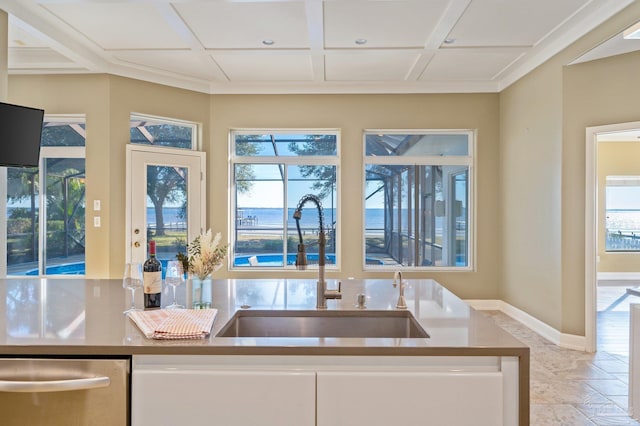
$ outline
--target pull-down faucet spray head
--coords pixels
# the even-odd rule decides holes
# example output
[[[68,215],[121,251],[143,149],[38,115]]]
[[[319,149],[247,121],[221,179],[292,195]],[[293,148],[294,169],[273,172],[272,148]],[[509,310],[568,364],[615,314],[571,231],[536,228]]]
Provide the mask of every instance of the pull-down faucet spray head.
[[[318,211],[319,229],[319,257],[318,262],[319,266],[324,266],[325,262],[324,255],[326,242],[324,232],[324,217],[321,202],[319,198],[312,194],[307,194],[300,200],[292,217],[296,220],[296,226],[299,238],[295,265],[298,270],[306,270],[308,264],[306,254],[306,249],[303,240],[300,225],[300,220],[302,216],[302,209],[307,202],[310,201],[316,205]]]
[[[306,251],[305,246],[302,239],[301,232],[299,224],[302,214],[299,206],[294,213],[292,217],[296,220],[296,224],[299,235],[299,242],[297,248],[297,252],[295,260],[295,265],[298,270],[306,270],[308,263],[306,255]]]

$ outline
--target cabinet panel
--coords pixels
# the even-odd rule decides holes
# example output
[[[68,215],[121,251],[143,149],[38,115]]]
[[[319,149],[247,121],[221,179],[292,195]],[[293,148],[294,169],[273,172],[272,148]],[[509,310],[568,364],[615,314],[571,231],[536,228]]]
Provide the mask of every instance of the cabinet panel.
[[[503,425],[503,396],[502,375],[498,372],[477,373],[425,372],[317,372],[317,400],[318,426],[386,426],[396,424],[422,426],[426,424],[441,425],[487,425],[498,426]]]
[[[208,425],[239,426],[271,425],[276,426],[315,426],[315,373],[291,371],[213,370],[145,370],[133,372],[132,387],[132,426],[153,425],[177,425],[181,424],[193,426]]]

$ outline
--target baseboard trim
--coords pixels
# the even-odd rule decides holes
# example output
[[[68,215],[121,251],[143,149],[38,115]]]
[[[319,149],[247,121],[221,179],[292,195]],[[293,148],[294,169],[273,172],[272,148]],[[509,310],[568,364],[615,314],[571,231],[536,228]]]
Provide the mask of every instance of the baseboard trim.
[[[581,351],[586,351],[586,337],[563,333],[559,331],[529,314],[501,300],[463,300],[476,310],[498,310],[518,321],[548,340],[561,347]]]

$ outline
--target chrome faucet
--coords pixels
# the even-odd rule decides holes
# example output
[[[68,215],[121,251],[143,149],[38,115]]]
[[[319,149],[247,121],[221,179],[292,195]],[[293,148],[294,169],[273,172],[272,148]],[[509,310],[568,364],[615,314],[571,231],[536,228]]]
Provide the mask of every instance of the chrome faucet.
[[[299,240],[295,264],[298,270],[307,270],[307,262],[305,246],[303,242],[302,234],[300,226],[300,221],[302,214],[302,209],[309,200],[316,205],[318,212],[319,225],[318,248],[318,265],[319,275],[317,283],[317,300],[316,309],[327,309],[326,299],[342,299],[341,284],[339,281],[337,290],[328,290],[324,276],[325,272],[325,256],[326,240],[324,230],[324,218],[322,206],[319,198],[312,194],[307,194],[301,198],[292,217],[296,220],[296,224]]]
[[[396,307],[398,309],[407,309],[407,307],[404,295],[404,290],[405,284],[402,279],[402,274],[400,271],[396,271],[394,275],[393,286],[395,289],[399,284],[399,296]]]

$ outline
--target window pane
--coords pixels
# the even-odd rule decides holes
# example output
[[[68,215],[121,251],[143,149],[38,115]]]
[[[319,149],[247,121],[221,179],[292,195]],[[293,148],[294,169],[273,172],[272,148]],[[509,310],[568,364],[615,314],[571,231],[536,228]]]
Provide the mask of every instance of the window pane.
[[[469,155],[469,137],[465,134],[395,134],[368,134],[365,136],[366,156],[465,156]]]
[[[295,265],[295,258],[300,240],[297,230],[296,222],[293,215],[300,201],[308,194],[315,195],[320,202],[322,213],[323,229],[325,233],[326,244],[325,249],[325,264],[336,264],[335,251],[336,246],[335,237],[335,227],[337,219],[336,204],[336,166],[305,165],[303,166],[290,166],[288,176],[288,252],[288,264]],[[318,264],[318,242],[320,226],[319,212],[315,201],[306,201],[302,207],[300,225],[303,241],[306,249],[308,264]]]
[[[640,177],[628,176],[607,176],[606,181],[606,210],[605,221],[606,243],[606,251],[640,251]]]
[[[234,266],[247,267],[258,265],[268,267],[281,267],[285,264],[283,260],[284,222],[284,190],[283,177],[286,169],[280,164],[266,165],[244,164],[236,164],[234,170],[236,195],[234,261]]]
[[[44,162],[46,201],[46,235],[44,261],[47,275],[70,274],[84,274],[85,254],[85,160],[81,158],[47,158]]]
[[[23,275],[29,272],[38,276],[39,198],[39,177],[37,168],[7,168],[7,271],[8,275]]]
[[[130,123],[130,142],[134,144],[140,144],[169,147],[187,149],[193,149],[194,131],[194,126],[161,121],[156,119],[147,119],[143,117],[132,115]]]
[[[85,124],[72,122],[68,123],[56,122],[47,122],[45,118],[41,139],[41,146],[49,147],[54,146],[85,146]]]
[[[236,135],[235,140],[235,152],[237,156],[254,156],[258,157],[265,156],[285,157],[290,156],[316,156],[337,155],[337,135],[288,134],[265,134],[263,135]]]

